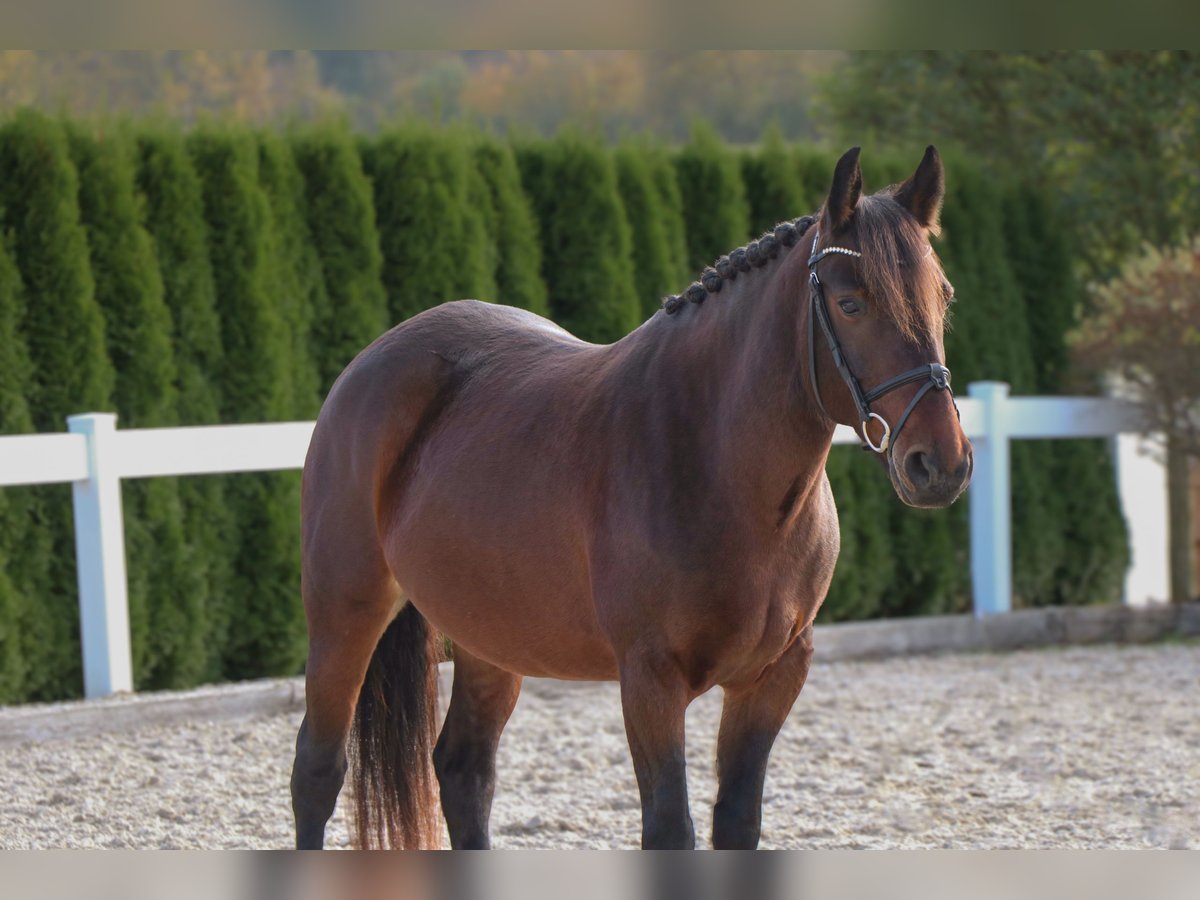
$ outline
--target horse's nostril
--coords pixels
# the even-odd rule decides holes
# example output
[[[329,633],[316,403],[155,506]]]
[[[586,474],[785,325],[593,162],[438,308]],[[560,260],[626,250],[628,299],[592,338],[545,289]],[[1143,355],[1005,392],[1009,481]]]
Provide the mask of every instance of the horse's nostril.
[[[910,483],[914,488],[921,489],[927,487],[933,479],[933,469],[926,453],[919,450],[913,450],[906,455],[904,461],[904,467],[906,475]]]

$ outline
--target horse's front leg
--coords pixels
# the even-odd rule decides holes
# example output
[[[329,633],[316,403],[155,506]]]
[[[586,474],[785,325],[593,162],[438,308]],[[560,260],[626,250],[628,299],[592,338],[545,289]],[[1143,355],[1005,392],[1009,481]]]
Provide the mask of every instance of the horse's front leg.
[[[715,849],[756,849],[760,835],[762,795],[768,757],[774,742],[806,679],[812,656],[812,625],[802,631],[786,652],[753,685],[740,689],[727,689],[719,732],[717,760],[719,787],[713,822],[713,845]]]
[[[624,719],[642,802],[642,845],[644,849],[693,849],[695,844],[694,829],[688,805],[684,750],[684,717],[690,697],[682,674],[664,658],[649,653],[630,653],[620,662],[620,682]]]

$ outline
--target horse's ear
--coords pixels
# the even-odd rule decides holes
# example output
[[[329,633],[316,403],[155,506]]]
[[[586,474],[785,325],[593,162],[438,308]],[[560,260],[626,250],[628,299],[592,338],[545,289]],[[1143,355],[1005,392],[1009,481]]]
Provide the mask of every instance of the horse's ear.
[[[861,147],[853,147],[842,156],[836,165],[830,192],[825,205],[825,224],[829,233],[835,233],[846,226],[853,214],[862,192],[862,177],[859,159]]]
[[[931,145],[926,148],[925,154],[915,173],[897,189],[893,199],[909,211],[920,224],[930,230],[936,232],[939,226],[939,217],[945,192],[944,167],[935,146]]]

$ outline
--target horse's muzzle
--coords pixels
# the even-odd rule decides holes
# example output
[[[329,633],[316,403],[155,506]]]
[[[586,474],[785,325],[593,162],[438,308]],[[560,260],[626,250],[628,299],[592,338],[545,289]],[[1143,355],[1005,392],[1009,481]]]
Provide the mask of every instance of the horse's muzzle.
[[[968,443],[964,452],[955,460],[943,460],[935,450],[919,445],[907,448],[902,459],[892,458],[890,475],[899,496],[907,505],[920,508],[938,508],[947,507],[957,499],[969,484],[973,470],[973,451]]]

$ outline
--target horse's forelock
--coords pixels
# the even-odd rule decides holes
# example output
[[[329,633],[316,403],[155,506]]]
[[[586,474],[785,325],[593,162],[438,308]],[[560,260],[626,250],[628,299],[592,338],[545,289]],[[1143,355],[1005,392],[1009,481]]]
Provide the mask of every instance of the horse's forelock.
[[[880,304],[906,338],[915,342],[923,342],[940,334],[946,312],[945,280],[941,265],[929,242],[929,232],[893,199],[889,190],[860,199],[852,221],[859,250],[862,254],[859,269],[865,289],[873,301]]]

